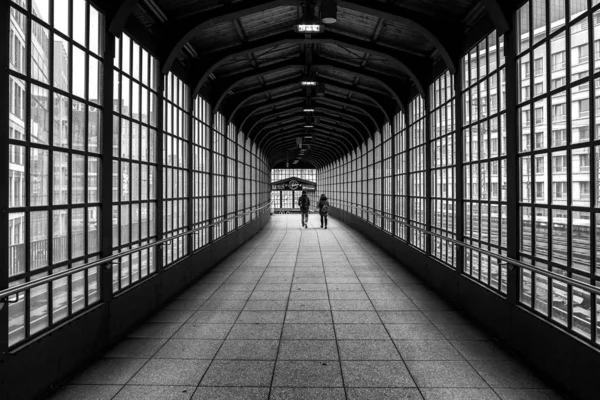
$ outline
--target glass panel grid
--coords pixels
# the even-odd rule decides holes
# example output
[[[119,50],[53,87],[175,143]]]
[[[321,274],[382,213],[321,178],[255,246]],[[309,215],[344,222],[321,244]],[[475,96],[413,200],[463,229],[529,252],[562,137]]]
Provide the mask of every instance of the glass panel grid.
[[[427,181],[426,172],[427,168],[426,163],[426,151],[427,147],[426,128],[426,117],[425,100],[420,95],[409,103],[408,121],[409,171],[408,176],[409,180],[410,200],[409,220],[412,225],[422,229],[426,229],[426,217],[428,207],[426,203],[426,189]],[[412,230],[410,234],[409,242],[415,247],[423,251],[427,251],[427,236],[416,230]]]
[[[151,73],[156,70],[157,60],[130,38],[127,34],[123,34],[121,39],[115,41],[115,51],[119,56],[115,58],[114,70],[113,109],[112,234],[112,247],[114,254],[156,241],[156,186],[157,152],[156,143],[157,137],[156,116],[157,93],[156,80]],[[113,267],[112,292],[116,293],[150,276],[156,272],[155,248],[151,248],[122,258]],[[151,65],[152,69],[141,67]]]
[[[191,118],[191,109],[189,87],[173,74],[170,73],[164,77],[163,126],[163,193],[163,237],[165,238],[185,232],[188,228],[187,216],[188,178],[188,146],[190,146],[189,118]],[[169,266],[188,254],[188,237],[184,236],[167,243],[163,247],[163,266]]]
[[[200,97],[196,97],[194,101],[192,126],[193,130],[192,146],[193,156],[192,174],[193,178],[192,208],[193,210],[193,229],[197,229],[210,223],[210,185],[211,163],[210,147],[211,143],[210,120],[212,112],[209,103]],[[193,250],[197,250],[205,246],[209,243],[209,230],[205,229],[197,232],[193,237]]]
[[[447,71],[430,86],[431,107],[431,138],[430,148],[432,153],[431,158],[431,218],[432,232],[451,238],[456,240],[456,193],[455,188],[456,166],[455,150],[456,142],[454,77]],[[433,237],[431,255],[451,266],[456,266],[456,246],[442,239]]]
[[[600,169],[598,148],[600,136],[600,102],[598,98],[600,59],[600,10],[594,0],[592,9],[588,11],[588,2],[572,1],[567,11],[564,2],[551,1],[548,5],[541,2],[528,2],[517,12],[523,25],[533,26],[535,41],[531,38],[526,28],[520,29],[518,60],[538,59],[537,73],[531,73],[532,66],[523,65],[518,85],[523,93],[519,100],[520,131],[519,164],[521,174],[519,199],[521,235],[519,239],[519,254],[521,259],[539,267],[598,287],[598,222]],[[600,343],[598,319],[597,296],[525,269],[520,276],[519,300],[521,304],[589,341]],[[535,18],[541,8],[549,15]],[[536,91],[531,86],[541,85],[543,90]]]
[[[506,96],[504,52],[504,38],[493,32],[463,57],[463,130],[464,234],[466,243],[497,254],[506,255],[507,202],[506,187]],[[463,272],[489,288],[504,294],[507,290],[507,268],[496,258],[465,249]]]
[[[68,12],[50,16],[47,1],[11,1],[9,16],[9,90],[8,95],[9,113],[8,140],[9,144],[8,209],[8,285],[12,286],[62,271],[97,258],[101,250],[100,220],[102,208],[100,204],[101,126],[102,104],[100,81],[102,61],[103,16],[85,0],[78,1],[78,17],[72,19]],[[92,268],[85,272],[38,286],[19,295],[18,301],[9,304],[8,346],[12,347],[41,332],[99,301],[99,268]]]

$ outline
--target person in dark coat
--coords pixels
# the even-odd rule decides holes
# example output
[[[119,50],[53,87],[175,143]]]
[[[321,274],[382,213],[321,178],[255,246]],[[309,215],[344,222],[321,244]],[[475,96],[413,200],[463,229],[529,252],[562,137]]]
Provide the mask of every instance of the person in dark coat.
[[[323,194],[322,194],[319,201],[318,205],[321,221],[321,228],[327,229],[327,218],[329,211],[329,203],[327,197]]]
[[[301,216],[302,220],[302,226],[303,228],[307,228],[309,210],[310,204],[310,200],[305,190],[302,191],[302,196],[298,198],[298,204],[300,207]]]

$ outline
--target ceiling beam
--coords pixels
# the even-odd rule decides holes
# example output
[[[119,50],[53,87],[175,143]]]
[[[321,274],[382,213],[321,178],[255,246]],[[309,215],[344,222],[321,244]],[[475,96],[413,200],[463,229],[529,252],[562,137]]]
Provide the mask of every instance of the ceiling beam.
[[[504,11],[497,0],[480,0],[480,2],[486,9],[499,35],[506,33],[510,28],[508,20]]]
[[[352,150],[352,145],[343,134],[333,133],[325,131],[321,131],[319,135],[313,135],[313,139],[305,143],[311,145],[311,150],[313,145],[320,144],[319,148],[335,149],[339,153],[348,152]],[[267,153],[272,150],[287,146],[295,146],[297,138],[303,135],[303,131],[301,130],[274,131],[269,137],[269,141],[264,144],[261,148]],[[342,147],[345,150],[341,150]]]
[[[330,33],[326,33],[308,38],[302,38],[293,32],[275,35],[218,52],[199,60],[198,65],[193,69],[197,71],[197,79],[192,88],[194,96],[198,94],[203,85],[207,82],[209,75],[217,68],[231,58],[245,57],[247,54],[284,45],[304,43],[325,43],[334,44],[344,47],[351,48],[357,51],[367,53],[393,62],[410,77],[420,94],[426,96],[425,89],[431,66],[428,59],[419,57],[396,50],[342,35]]]
[[[263,105],[251,110],[241,110],[236,121],[236,125],[239,129],[244,130],[245,123],[251,116],[256,115],[260,115],[266,113],[271,113],[275,111],[279,108],[287,107],[292,104],[296,105],[301,104],[305,101],[305,96],[299,96],[296,94],[292,94],[292,95],[266,102]]]
[[[271,8],[275,8],[281,6],[301,4],[301,0],[254,0],[251,2],[238,2],[231,4],[225,4],[220,7],[197,14],[188,15],[184,18],[167,22],[164,27],[163,31],[172,33],[166,38],[166,44],[165,53],[162,58],[162,73],[167,74],[170,70],[179,53],[185,45],[201,31],[205,29],[223,22],[227,22]]]
[[[228,108],[225,113],[229,120],[233,119],[238,111],[250,100],[257,97],[263,96],[274,90],[280,90],[289,87],[295,91],[303,89],[298,78],[294,77],[272,85],[268,85],[261,91],[253,93],[249,96],[244,93],[235,96],[231,96],[228,102]],[[338,88],[351,93],[360,95],[365,97],[376,107],[376,111],[381,113],[385,122],[390,122],[393,118],[393,113],[395,108],[393,102],[390,106],[390,99],[373,95],[360,89],[348,85],[344,85],[336,82],[330,83],[328,81],[325,85],[325,90],[328,87]]]
[[[339,132],[343,134],[339,137],[343,137],[351,149],[353,146],[358,146],[358,142],[355,135],[351,132],[345,129],[331,126],[327,129],[325,129],[325,125],[321,125],[308,131],[300,125],[296,124],[294,125],[289,125],[281,127],[275,129],[263,130],[257,133],[257,145],[262,148],[263,144],[279,135],[279,133],[296,134],[294,137],[309,134],[319,136],[331,134],[334,132]],[[354,139],[354,143],[348,138]]]
[[[341,148],[339,144],[344,143],[341,139],[334,137],[327,137],[327,140],[323,139],[313,139],[310,144],[311,148],[310,150],[306,150],[307,154],[309,152],[320,153],[333,156],[333,159],[342,157],[348,151]],[[274,144],[269,143],[268,146],[263,149],[264,153],[268,156],[280,150],[286,150],[290,151],[295,146],[296,138],[294,137],[291,137],[272,143],[276,143]],[[298,151],[301,149],[294,149],[293,150]]]
[[[260,67],[255,70],[232,76],[222,80],[217,80],[210,83],[211,87],[208,95],[202,96],[214,105],[214,110],[219,111],[225,100],[230,96],[230,92],[239,84],[271,73],[276,73],[288,70],[294,67],[303,67],[300,57],[265,67]],[[397,104],[402,111],[406,112],[405,104],[401,99],[401,95],[398,89],[402,89],[406,86],[402,81],[393,79],[383,76],[377,76],[376,73],[339,62],[331,62],[327,60],[319,58],[315,58],[315,63],[311,67],[317,70],[329,70],[334,69],[342,71],[360,78],[366,78],[376,82],[382,87]]]
[[[315,110],[319,108],[322,103],[328,103],[338,107],[342,110],[353,109],[360,112],[368,118],[372,123],[370,135],[375,134],[373,133],[381,128],[375,119],[364,107],[351,104],[326,97],[318,97],[312,100],[315,104]]]
[[[370,133],[365,122],[357,116],[353,114],[348,114],[340,113],[338,109],[333,112],[331,112],[328,108],[324,107],[312,115],[321,119],[326,118],[337,121],[342,120],[346,122],[340,122],[351,126],[359,132],[362,139],[361,142],[370,137]],[[250,129],[246,132],[249,137],[256,137],[253,133],[257,130],[263,129],[264,126],[281,115],[289,117],[290,113],[300,114],[303,118],[307,116],[302,112],[302,107],[293,106],[288,108],[280,110],[274,114],[270,114],[259,119],[254,120],[252,123],[249,123]]]
[[[409,25],[420,33],[438,50],[448,69],[454,74],[457,70],[455,60],[458,56],[459,47],[451,41],[452,37],[462,36],[462,29],[457,25],[450,24],[449,22],[437,20],[428,15],[419,13],[406,8],[402,8],[391,4],[378,1],[371,1],[367,2],[359,0],[339,0],[337,4],[341,7],[353,10],[361,13],[373,15],[388,21],[401,23]]]
[[[138,0],[122,0],[119,5],[118,8],[110,21],[109,32],[116,37],[121,37],[121,35],[129,17],[138,3]]]

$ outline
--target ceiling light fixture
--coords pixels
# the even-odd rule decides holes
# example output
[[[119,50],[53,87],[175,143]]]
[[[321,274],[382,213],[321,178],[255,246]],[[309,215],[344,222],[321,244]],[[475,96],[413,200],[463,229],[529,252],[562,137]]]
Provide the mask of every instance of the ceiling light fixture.
[[[322,0],[320,10],[321,17],[321,21],[325,24],[332,24],[337,22],[337,0]]]
[[[304,34],[309,34],[322,33],[324,30],[324,25],[319,22],[314,16],[312,10],[312,5],[309,5],[304,8],[304,12],[303,16],[299,19],[298,23],[294,25],[294,32]]]
[[[315,80],[311,79],[304,79],[301,81],[301,85],[304,86],[317,86],[318,84],[319,83]]]
[[[315,111],[314,108],[304,108],[303,111],[309,113],[311,113]]]
[[[306,125],[304,125],[304,128],[311,129],[309,128],[314,128],[314,125],[310,124]]]

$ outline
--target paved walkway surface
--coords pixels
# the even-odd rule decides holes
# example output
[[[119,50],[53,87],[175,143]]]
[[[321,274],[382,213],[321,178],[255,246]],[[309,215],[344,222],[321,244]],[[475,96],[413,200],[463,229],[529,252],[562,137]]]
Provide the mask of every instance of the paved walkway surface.
[[[327,230],[318,228],[318,216],[312,214],[308,229],[300,229],[299,215],[275,215],[263,231],[151,318],[142,326],[56,393],[52,399],[196,399],[475,399],[561,399],[531,372],[496,345],[489,337],[452,308],[374,244],[347,226],[331,219]]]

